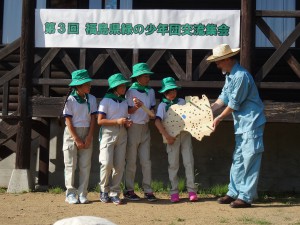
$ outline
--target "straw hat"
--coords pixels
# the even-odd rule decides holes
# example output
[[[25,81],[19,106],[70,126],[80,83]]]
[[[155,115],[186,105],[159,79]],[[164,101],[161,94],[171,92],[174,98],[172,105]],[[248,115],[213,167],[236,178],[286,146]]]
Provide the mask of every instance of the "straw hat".
[[[68,85],[71,86],[76,86],[81,85],[88,82],[91,82],[92,80],[89,75],[87,71],[88,70],[82,69],[80,70],[73,71],[71,75],[72,75],[72,82]]]
[[[163,79],[162,82],[162,86],[161,90],[158,91],[159,93],[163,93],[169,90],[174,89],[178,89],[182,88],[178,86],[177,87],[175,79],[171,77],[167,77]]]
[[[240,48],[231,49],[231,47],[227,44],[222,44],[217,46],[212,50],[213,54],[206,59],[209,62],[213,62],[228,58],[233,56],[239,53],[240,49]]]

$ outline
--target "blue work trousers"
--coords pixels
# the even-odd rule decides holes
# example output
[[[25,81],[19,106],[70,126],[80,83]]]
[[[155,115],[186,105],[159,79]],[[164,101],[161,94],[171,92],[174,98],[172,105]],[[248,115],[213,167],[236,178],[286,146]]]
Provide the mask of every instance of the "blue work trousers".
[[[235,150],[233,154],[233,160],[230,172],[230,182],[228,187],[229,189],[227,195],[232,197],[236,199],[238,198],[248,203],[252,203],[253,199],[257,197],[257,186],[258,182],[261,163],[262,156],[262,152],[264,151],[263,139],[263,135],[264,125],[263,125],[255,129],[241,134],[236,134],[235,137],[236,143]]]

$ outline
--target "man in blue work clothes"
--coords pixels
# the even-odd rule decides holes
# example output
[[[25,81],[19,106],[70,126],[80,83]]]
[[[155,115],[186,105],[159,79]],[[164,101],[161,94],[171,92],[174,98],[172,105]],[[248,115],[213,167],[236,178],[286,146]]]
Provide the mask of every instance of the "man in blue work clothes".
[[[234,56],[238,54],[241,49],[231,49],[229,45],[225,44],[221,44],[213,49],[213,54],[206,60],[210,62],[215,62],[217,66],[226,76],[225,84],[219,97],[212,105],[213,112],[225,105],[226,107],[213,121],[214,130],[221,121],[231,113],[234,121],[235,139],[235,149],[233,155],[233,160],[230,172],[230,182],[228,186],[228,191],[225,196],[218,199],[218,203],[223,204],[229,204],[233,208],[242,208],[251,207],[252,201],[257,195],[257,187],[262,155],[263,150],[264,152],[263,137],[264,125],[266,121],[264,113],[264,106],[261,100],[255,83],[250,73],[238,63]]]

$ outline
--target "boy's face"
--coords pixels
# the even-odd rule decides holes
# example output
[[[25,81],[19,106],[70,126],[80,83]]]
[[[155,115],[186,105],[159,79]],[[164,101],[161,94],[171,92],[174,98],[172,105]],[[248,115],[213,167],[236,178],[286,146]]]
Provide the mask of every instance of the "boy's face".
[[[177,96],[177,89],[171,89],[167,91],[164,93],[164,94],[166,98],[170,101],[173,101]]]
[[[144,74],[142,75],[137,77],[137,80],[139,84],[143,86],[147,86],[150,80],[150,75],[146,74]]]

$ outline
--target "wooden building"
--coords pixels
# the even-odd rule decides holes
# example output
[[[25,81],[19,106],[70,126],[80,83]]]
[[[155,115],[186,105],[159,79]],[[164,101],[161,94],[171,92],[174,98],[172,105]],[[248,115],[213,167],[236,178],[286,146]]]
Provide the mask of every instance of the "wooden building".
[[[182,95],[196,95],[200,96],[204,93],[211,99],[217,98],[223,85],[224,79],[214,65],[208,64],[205,59],[212,52],[207,50],[137,49],[96,49],[54,48],[48,49],[34,48],[34,8],[71,8],[86,9],[91,8],[168,9],[218,10],[233,9],[241,10],[241,51],[240,58],[241,62],[253,75],[257,83],[261,96],[265,103],[268,123],[286,123],[299,124],[300,118],[300,2],[295,0],[284,1],[283,7],[276,10],[264,10],[264,5],[270,6],[267,1],[259,0],[254,1],[242,0],[223,1],[219,0],[200,1],[184,0],[74,0],[63,1],[53,0],[36,1],[23,0],[19,10],[23,12],[20,23],[16,23],[12,33],[8,33],[10,23],[8,19],[12,12],[7,11],[15,7],[8,7],[14,1],[0,0],[0,32],[0,106],[1,113],[0,132],[0,162],[12,154],[16,153],[16,169],[30,169],[30,147],[33,133],[38,133],[40,141],[39,164],[39,184],[48,185],[49,143],[51,118],[56,118],[60,116],[65,96],[70,80],[70,73],[76,69],[87,68],[93,79],[93,87],[91,92],[98,98],[102,97],[106,89],[108,76],[119,71],[129,78],[132,66],[138,62],[147,62],[155,73],[150,84],[157,90],[163,77],[172,76],[178,80],[178,84],[183,87]],[[269,18],[281,19],[273,29],[270,25]],[[292,6],[292,9],[286,9],[285,6]],[[286,31],[287,27],[291,30]]]

